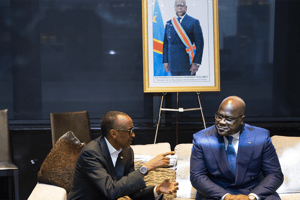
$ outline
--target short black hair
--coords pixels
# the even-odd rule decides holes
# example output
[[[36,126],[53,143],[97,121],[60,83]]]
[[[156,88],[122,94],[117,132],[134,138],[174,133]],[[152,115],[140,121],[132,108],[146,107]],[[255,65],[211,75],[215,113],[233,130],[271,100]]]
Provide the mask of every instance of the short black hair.
[[[118,117],[120,115],[129,116],[126,113],[118,111],[109,111],[109,112],[105,114],[102,118],[101,125],[102,135],[106,137],[108,133],[110,130],[115,128]]]

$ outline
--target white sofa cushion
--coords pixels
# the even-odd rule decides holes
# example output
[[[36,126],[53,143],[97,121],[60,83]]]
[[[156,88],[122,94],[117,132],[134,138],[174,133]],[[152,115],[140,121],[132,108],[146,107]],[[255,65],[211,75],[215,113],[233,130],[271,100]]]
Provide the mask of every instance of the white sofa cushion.
[[[156,156],[163,153],[172,151],[169,143],[157,143],[157,144],[135,145],[131,145],[132,148],[134,152],[134,157],[135,167],[136,169],[140,168],[143,164],[147,162]],[[166,178],[170,178],[170,181],[175,182],[175,171],[177,159],[177,158],[177,155],[167,156],[170,157],[170,167],[166,168],[159,168],[149,172],[144,178],[145,181],[147,186],[155,186],[159,184],[165,180]],[[176,196],[174,195],[164,195],[165,200],[166,199],[172,199]]]
[[[131,146],[133,150],[135,155],[141,155],[156,156],[162,153],[168,152],[171,151],[171,148],[169,143],[158,143],[156,144],[135,145],[131,145]]]
[[[282,200],[299,200],[300,198],[300,193],[296,193],[292,194],[279,194],[279,195],[281,199]]]
[[[29,197],[28,200],[67,200],[67,193],[65,189],[64,188],[48,184],[38,183],[37,184],[32,192]]]
[[[292,193],[300,193],[300,141],[300,137],[275,136],[272,136],[272,142],[276,149],[284,176],[284,182],[281,186],[277,191],[279,194]]]
[[[192,198],[194,199],[196,195],[196,189],[191,185],[190,180],[190,159],[192,146],[192,142],[187,144],[180,144],[175,147],[175,151],[177,156],[177,165],[176,176],[176,180],[179,184],[179,189],[177,192],[177,198],[188,198],[188,199]]]

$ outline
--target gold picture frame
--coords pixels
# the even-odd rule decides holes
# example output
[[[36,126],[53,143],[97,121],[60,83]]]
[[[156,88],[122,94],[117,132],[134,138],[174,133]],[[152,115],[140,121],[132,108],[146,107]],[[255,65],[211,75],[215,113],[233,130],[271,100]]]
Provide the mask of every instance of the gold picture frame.
[[[154,69],[154,64],[158,63],[154,51],[157,53],[155,48],[157,47],[156,42],[161,48],[163,44],[163,41],[156,41],[153,34],[158,32],[156,26],[156,24],[160,17],[163,22],[164,29],[167,21],[176,16],[175,13],[175,0],[142,0],[143,46],[143,75],[144,91],[145,93],[158,92],[195,92],[216,91],[220,91],[220,66],[219,43],[218,0],[186,0],[187,10],[186,14],[192,16],[199,20],[204,40],[202,62],[195,76],[185,75],[184,76],[160,75],[156,75]],[[163,57],[163,50],[159,50],[160,53]],[[161,68],[160,64],[157,65]],[[161,15],[158,18],[157,15]],[[157,13],[158,6],[159,8]]]

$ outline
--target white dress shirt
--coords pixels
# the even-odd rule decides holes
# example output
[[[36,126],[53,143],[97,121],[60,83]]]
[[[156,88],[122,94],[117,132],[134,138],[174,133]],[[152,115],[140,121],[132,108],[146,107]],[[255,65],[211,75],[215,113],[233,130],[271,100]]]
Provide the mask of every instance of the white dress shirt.
[[[117,159],[119,154],[122,150],[122,147],[120,150],[116,150],[109,142],[106,137],[104,137],[107,144],[108,149],[110,153],[111,159],[113,163],[114,168],[115,167]]]
[[[237,133],[236,133],[232,135],[231,136],[233,137],[232,144],[235,150],[237,156],[238,150],[239,140],[240,132],[239,132]],[[228,142],[228,141],[226,137],[224,136],[223,136],[225,144],[225,149],[227,152]]]

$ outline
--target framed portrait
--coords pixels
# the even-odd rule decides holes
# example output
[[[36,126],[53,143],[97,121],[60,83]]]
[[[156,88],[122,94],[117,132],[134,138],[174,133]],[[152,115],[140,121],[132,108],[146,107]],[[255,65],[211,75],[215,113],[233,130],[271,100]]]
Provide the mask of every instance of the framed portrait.
[[[218,5],[218,0],[142,0],[143,42],[143,72],[144,92],[191,92],[220,91],[220,70],[219,47]]]

